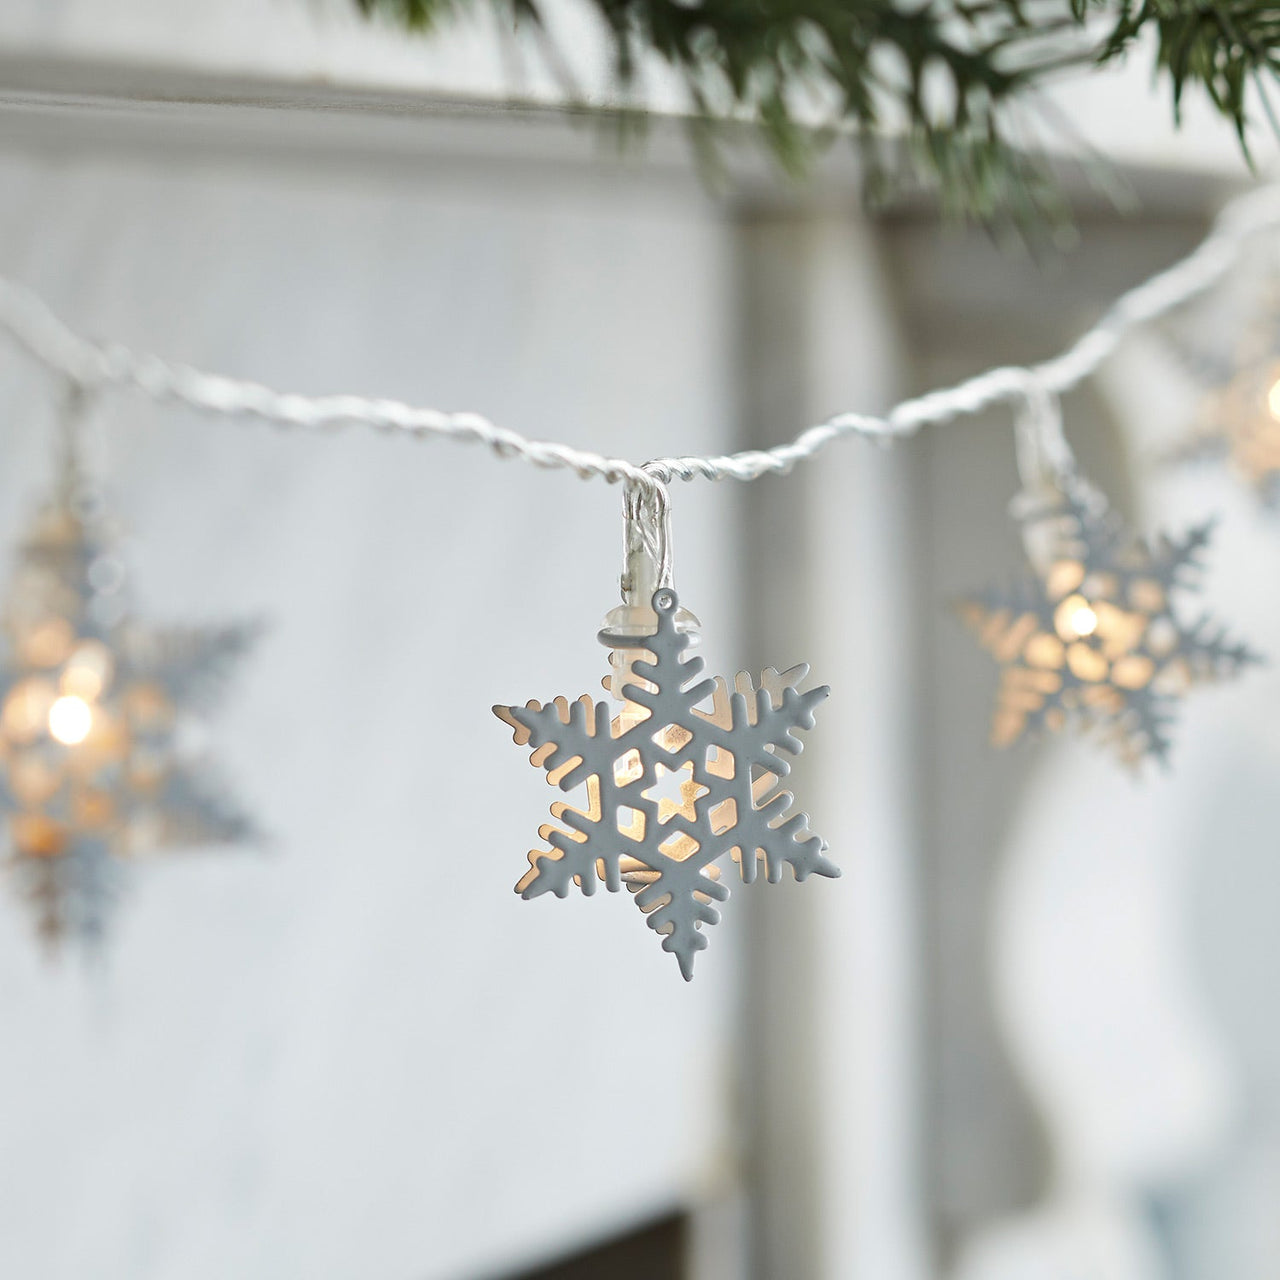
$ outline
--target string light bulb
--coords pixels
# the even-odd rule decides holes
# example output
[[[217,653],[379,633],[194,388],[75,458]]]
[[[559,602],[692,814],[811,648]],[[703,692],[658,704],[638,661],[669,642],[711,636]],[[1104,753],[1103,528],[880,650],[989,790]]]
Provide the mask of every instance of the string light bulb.
[[[1079,636],[1084,637],[1091,635],[1096,631],[1098,623],[1097,613],[1092,607],[1085,605],[1076,610],[1072,618],[1072,624],[1073,628]]]
[[[73,747],[83,743],[93,728],[93,710],[85,699],[75,694],[64,694],[56,699],[50,708],[48,716],[48,724],[50,735],[64,746]]]
[[[1065,625],[1058,628],[1067,632],[1063,639],[1084,638],[1092,636],[1097,632],[1099,624],[1099,613],[1084,595],[1073,594],[1059,605],[1056,613]]]

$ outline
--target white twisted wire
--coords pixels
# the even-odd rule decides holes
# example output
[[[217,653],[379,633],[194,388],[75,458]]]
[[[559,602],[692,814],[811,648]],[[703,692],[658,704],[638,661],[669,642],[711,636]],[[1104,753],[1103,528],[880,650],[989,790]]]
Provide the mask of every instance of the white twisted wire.
[[[112,385],[132,388],[158,401],[171,400],[219,416],[251,416],[285,427],[324,431],[355,424],[417,437],[440,437],[480,443],[502,459],[516,458],[543,469],[570,469],[583,478],[598,477],[646,492],[654,502],[665,503],[665,486],[674,479],[753,480],[765,474],[785,474],[843,436],[858,435],[884,440],[911,435],[926,425],[940,425],[999,403],[1025,401],[1031,392],[1059,395],[1079,385],[1110,357],[1126,333],[1167,313],[1213,286],[1230,271],[1253,236],[1280,227],[1280,185],[1254,190],[1224,206],[1207,238],[1186,258],[1119,297],[1097,323],[1062,354],[1029,368],[997,367],[957,384],[903,402],[883,416],[846,412],[806,429],[784,445],[726,455],[665,457],[642,465],[553,441],[530,439],[473,412],[448,412],[386,399],[337,394],[316,397],[280,392],[262,384],[208,372],[116,343],[96,343],[75,333],[31,290],[0,275],[0,326],[35,359],[74,382],[89,387]]]

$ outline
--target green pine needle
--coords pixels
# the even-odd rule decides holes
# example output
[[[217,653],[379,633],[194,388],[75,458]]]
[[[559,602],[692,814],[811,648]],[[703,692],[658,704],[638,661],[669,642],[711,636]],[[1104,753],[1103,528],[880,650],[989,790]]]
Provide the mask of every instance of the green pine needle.
[[[717,125],[732,117],[752,120],[768,148],[786,173],[801,175],[826,140],[849,128],[862,138],[874,194],[883,195],[920,176],[936,182],[947,210],[986,222],[1011,222],[1025,229],[1061,214],[1058,187],[1046,163],[1018,145],[1020,130],[1036,116],[1036,87],[1071,67],[1102,68],[1123,58],[1144,33],[1153,32],[1158,42],[1158,72],[1169,88],[1175,121],[1190,90],[1198,91],[1232,123],[1248,155],[1249,90],[1254,87],[1269,119],[1268,85],[1280,75],[1280,6],[1239,0],[930,0],[912,5],[885,0],[590,0],[609,34],[613,71],[619,91],[636,106],[641,66],[655,57],[677,73],[694,108],[693,137],[701,157],[715,164]],[[549,59],[560,66],[542,21],[540,0],[353,0],[362,12],[416,31],[429,31],[470,4],[489,3],[510,26],[535,30]],[[887,121],[905,126],[909,145],[899,150],[876,145]],[[825,130],[802,126],[799,102],[822,102]]]

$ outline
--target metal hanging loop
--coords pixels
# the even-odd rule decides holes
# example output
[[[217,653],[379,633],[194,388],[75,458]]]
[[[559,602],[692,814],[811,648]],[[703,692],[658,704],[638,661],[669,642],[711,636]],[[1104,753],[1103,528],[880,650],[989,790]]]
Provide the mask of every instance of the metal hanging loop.
[[[659,621],[653,602],[661,591],[673,592],[673,560],[670,497],[665,482],[645,466],[651,480],[649,484],[629,483],[624,491],[624,566],[620,581],[622,604],[609,611],[598,634],[600,642],[624,655],[635,650],[637,640],[655,634]],[[679,607],[674,620],[677,631],[689,635],[695,644],[701,623],[689,610]]]
[[[57,477],[56,492],[59,501],[81,521],[92,524],[102,519],[105,505],[101,487],[93,478],[93,469],[87,459],[89,434],[96,403],[94,390],[78,379],[66,379],[57,413]]]
[[[1055,562],[1079,555],[1077,516],[1084,510],[1100,513],[1107,508],[1104,496],[1081,476],[1073,451],[1066,439],[1059,397],[1027,370],[1021,389],[1022,398],[1015,409],[1015,453],[1022,488],[1009,507],[1011,515],[1020,522],[1023,543],[1028,560],[1040,575],[1047,575]]]
[[[1019,400],[1015,408],[1015,446],[1016,462],[1024,496],[1033,499],[1043,499],[1046,491],[1062,493],[1078,478],[1078,470],[1075,457],[1066,439],[1059,397],[1027,370],[1022,381]]]
[[[622,599],[626,605],[649,607],[655,589],[673,586],[673,566],[670,499],[666,485],[656,480],[652,486],[628,484],[624,491],[624,568],[621,580]]]

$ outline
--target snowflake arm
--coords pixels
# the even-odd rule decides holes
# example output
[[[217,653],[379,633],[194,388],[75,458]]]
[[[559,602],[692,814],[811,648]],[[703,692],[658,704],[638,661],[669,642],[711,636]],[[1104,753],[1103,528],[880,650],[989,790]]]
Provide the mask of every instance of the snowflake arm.
[[[11,864],[18,895],[27,901],[34,913],[37,933],[50,952],[55,952],[65,937],[73,936],[86,946],[99,946],[105,938],[108,914],[120,892],[122,873],[103,840],[81,837],[74,839],[56,858],[15,854]]]
[[[619,783],[617,763],[625,753],[621,738],[614,738],[608,705],[583,696],[571,703],[562,696],[545,705],[533,701],[524,706],[494,706],[495,715],[513,728],[516,744],[532,746],[531,762],[547,771],[548,781],[566,792],[585,784],[588,795],[588,808],[584,811],[559,801],[552,807],[552,816],[567,825],[568,831],[545,824],[539,833],[553,848],[529,852],[530,869],[515,886],[522,897],[531,898],[550,892],[563,899],[573,882],[590,897],[599,878],[611,892],[621,887],[620,859],[624,851],[615,831],[611,837],[604,819],[627,804],[621,792],[634,790],[639,777]],[[603,768],[599,767],[602,755],[608,757]]]
[[[138,678],[152,680],[160,686],[171,701],[199,713],[207,713],[217,704],[236,664],[257,642],[264,629],[259,622],[244,622],[216,628],[204,627],[171,628],[144,633],[134,629],[128,634],[126,647]]]
[[[552,816],[567,825],[569,831],[544,823],[538,834],[552,846],[552,851],[534,850],[529,853],[530,869],[515,887],[522,897],[529,899],[551,892],[562,898],[568,894],[570,883],[576,883],[585,897],[594,894],[597,880],[603,881],[609,891],[617,891],[622,884],[621,859],[624,848],[604,823],[598,782],[593,778],[588,782],[589,808],[582,811],[562,801],[552,805]]]
[[[793,800],[790,792],[776,789],[779,782],[790,773],[790,764],[779,752],[798,755],[804,747],[794,731],[814,727],[814,709],[830,695],[828,686],[802,693],[796,688],[810,670],[803,663],[781,673],[769,667],[761,675],[758,689],[745,673],[739,673],[732,693],[723,677],[716,680],[711,711],[694,711],[709,726],[704,736],[715,742],[715,755],[709,758],[708,769],[716,774],[721,758],[733,759],[733,776],[725,779],[737,816],[732,833],[744,884],[754,882],[758,854],[764,854],[767,880],[774,884],[781,878],[784,866],[791,865],[797,881],[813,873],[835,878],[840,870],[825,857],[826,844],[807,830],[807,814],[787,816]]]
[[[801,693],[796,686],[808,675],[808,665],[800,664],[780,673],[770,667],[762,672],[758,689],[745,673],[739,673],[732,693],[723,677],[717,679],[712,690],[713,704],[710,712],[695,708],[694,713],[709,726],[703,736],[755,767],[767,770],[782,779],[790,773],[790,764],[779,752],[795,756],[802,752],[804,746],[794,731],[811,729],[815,723],[814,710],[831,694],[828,685]]]
[[[595,739],[611,736],[609,710],[606,704],[593,702],[587,695],[570,703],[563,695],[546,704],[531,701],[524,706],[494,706],[494,714],[513,728],[516,744],[533,746],[531,762],[547,771],[549,782],[568,792],[585,781],[590,773],[590,761]]]
[[[1265,658],[1242,642],[1228,641],[1225,626],[1213,624],[1211,617],[1207,613],[1201,615],[1197,621],[1179,632],[1174,654],[1186,664],[1187,675],[1190,681],[1208,681],[1236,676],[1250,666],[1265,664]]]
[[[1162,533],[1150,544],[1140,542],[1134,576],[1156,580],[1167,592],[1179,587],[1194,590],[1205,567],[1204,554],[1211,540],[1216,524],[1215,518],[1189,528],[1180,538]]]
[[[740,818],[733,836],[738,845],[740,869],[744,883],[753,883],[759,853],[764,855],[767,882],[776,883],[782,879],[784,867],[790,865],[795,880],[802,881],[815,874],[829,878],[839,878],[840,870],[826,855],[828,845],[808,830],[808,814],[800,812],[788,816],[793,800],[791,792],[777,790],[766,801],[746,811]]]
[[[250,843],[261,839],[260,833],[246,813],[233,803],[227,792],[210,773],[207,766],[183,763],[172,767],[165,776],[155,798],[145,798],[140,806],[143,818],[153,812],[157,827],[157,842],[168,847],[202,846]]]
[[[682,861],[657,855],[658,872],[637,890],[636,904],[646,914],[648,926],[663,937],[662,949],[673,954],[686,981],[692,980],[694,957],[709,944],[701,926],[717,924],[721,915],[711,901],[724,901],[729,895],[728,889],[704,869],[704,865],[692,859]]]
[[[1148,687],[1130,693],[1119,712],[1111,716],[1101,716],[1090,722],[1097,725],[1103,739],[1111,742],[1126,765],[1137,772],[1145,759],[1151,759],[1165,771],[1170,767],[1172,746],[1171,730],[1176,720],[1177,700]]]
[[[697,680],[706,665],[700,656],[683,657],[689,638],[674,631],[669,625],[665,633],[669,638],[669,644],[659,646],[653,663],[639,658],[632,665],[632,671],[641,681],[625,684],[622,691],[625,697],[650,712],[649,722],[657,729],[672,723],[685,727],[697,706],[713,693],[717,682],[712,679]]]

